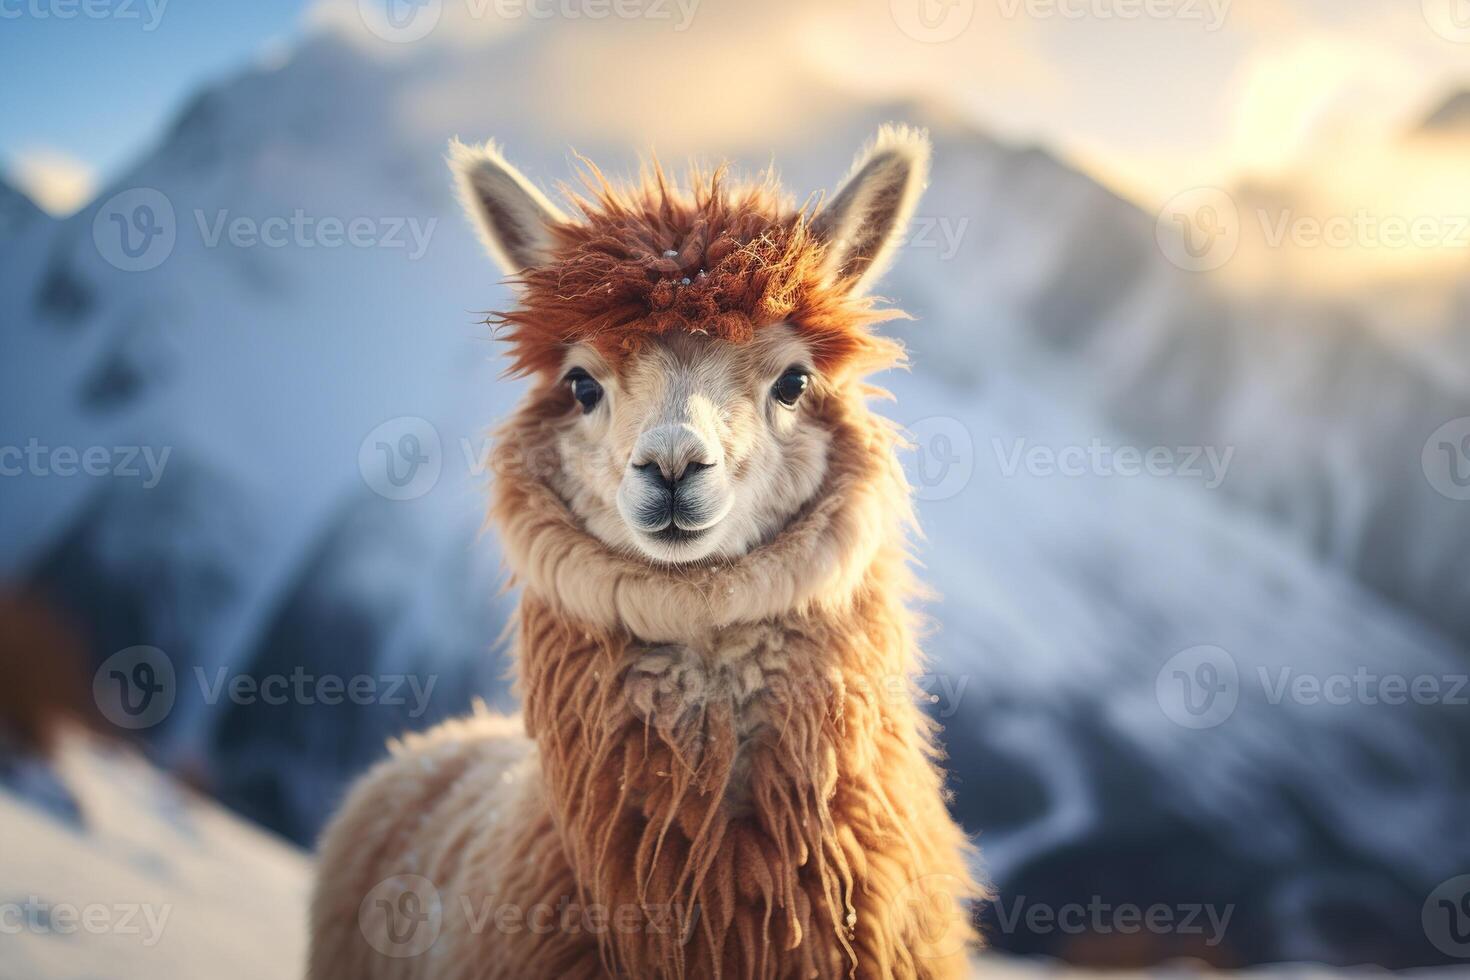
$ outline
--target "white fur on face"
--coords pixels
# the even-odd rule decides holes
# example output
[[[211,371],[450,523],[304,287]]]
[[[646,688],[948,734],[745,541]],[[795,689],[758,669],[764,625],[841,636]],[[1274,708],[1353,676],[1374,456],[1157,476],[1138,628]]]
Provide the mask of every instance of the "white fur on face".
[[[740,345],[704,337],[678,335],[650,343],[617,373],[587,347],[571,350],[563,369],[582,368],[603,386],[603,400],[588,414],[575,405],[561,423],[558,445],[562,463],[556,488],[592,534],[613,548],[642,555],[657,562],[678,563],[741,555],[774,536],[819,489],[826,470],[830,435],[810,410],[822,395],[809,350],[788,325],[759,329],[754,340]],[[813,385],[793,409],[780,404],[770,392],[775,381],[793,365],[811,371]]]

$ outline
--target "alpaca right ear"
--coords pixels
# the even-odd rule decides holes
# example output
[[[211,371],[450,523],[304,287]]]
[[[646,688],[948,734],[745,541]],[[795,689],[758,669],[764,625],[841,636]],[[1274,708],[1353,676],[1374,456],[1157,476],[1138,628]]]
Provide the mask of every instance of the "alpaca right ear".
[[[882,126],[875,138],[858,156],[847,179],[833,198],[812,218],[813,234],[828,243],[827,273],[834,281],[857,293],[879,277],[893,258],[896,244],[903,235],[928,179],[930,148],[927,132],[903,126]]]
[[[552,240],[551,225],[568,220],[534,185],[505,159],[491,140],[480,146],[465,145],[456,139],[450,143],[449,164],[455,176],[462,204],[473,220],[489,253],[507,275],[516,275],[549,260]]]

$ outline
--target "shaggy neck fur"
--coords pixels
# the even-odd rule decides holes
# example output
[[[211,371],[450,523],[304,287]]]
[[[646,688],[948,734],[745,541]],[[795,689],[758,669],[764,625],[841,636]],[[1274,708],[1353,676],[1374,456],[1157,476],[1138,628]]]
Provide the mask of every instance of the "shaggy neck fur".
[[[692,568],[661,567],[615,554],[582,531],[555,489],[547,402],[534,400],[500,433],[493,517],[522,586],[518,667],[528,730],[538,745],[547,797],[582,900],[612,908],[642,908],[680,928],[609,930],[599,938],[601,960],[615,974],[630,976],[949,976],[961,972],[971,932],[960,902],[976,891],[965,873],[966,843],[946,812],[929,721],[917,710],[910,676],[918,664],[903,600],[914,592],[902,544],[908,492],[894,459],[892,430],[857,402],[830,401],[821,420],[835,436],[824,489],[779,535],[735,562]]]

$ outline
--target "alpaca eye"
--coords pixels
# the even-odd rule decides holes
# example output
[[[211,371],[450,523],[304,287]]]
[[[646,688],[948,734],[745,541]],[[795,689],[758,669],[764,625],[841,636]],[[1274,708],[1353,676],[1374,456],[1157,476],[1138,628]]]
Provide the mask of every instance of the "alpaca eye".
[[[573,396],[581,406],[584,414],[593,410],[602,398],[603,392],[601,385],[581,368],[575,368],[566,375],[565,381],[569,383]]]
[[[809,374],[804,368],[792,367],[787,369],[773,385],[772,392],[775,398],[782,404],[792,408],[805,392],[809,384]]]

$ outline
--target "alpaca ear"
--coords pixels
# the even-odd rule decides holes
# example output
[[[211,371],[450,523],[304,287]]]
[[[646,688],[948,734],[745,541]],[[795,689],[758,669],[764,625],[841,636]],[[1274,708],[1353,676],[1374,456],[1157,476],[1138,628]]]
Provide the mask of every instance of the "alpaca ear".
[[[828,242],[827,270],[834,282],[845,283],[850,291],[859,292],[879,277],[893,258],[894,248],[904,232],[929,176],[930,143],[926,132],[903,126],[883,126],[873,140],[858,156],[839,192],[812,218],[812,232]]]
[[[454,173],[462,204],[474,222],[489,253],[507,275],[515,275],[546,262],[551,254],[551,225],[567,219],[524,175],[506,161],[492,140],[479,147],[466,145],[455,139],[450,143],[449,164]]]

